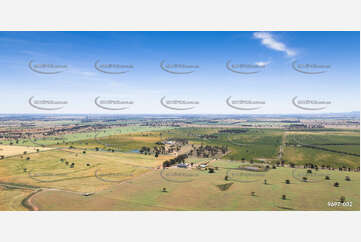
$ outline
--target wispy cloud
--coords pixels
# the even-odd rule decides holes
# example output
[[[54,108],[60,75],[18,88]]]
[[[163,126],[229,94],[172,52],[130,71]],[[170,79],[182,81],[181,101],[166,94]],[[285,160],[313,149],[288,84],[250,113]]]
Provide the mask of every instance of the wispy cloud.
[[[296,52],[290,49],[283,43],[275,39],[273,35],[271,33],[267,32],[255,32],[253,35],[254,38],[259,39],[260,39],[262,44],[267,47],[274,50],[279,51],[286,53],[287,56],[291,57],[296,55]]]

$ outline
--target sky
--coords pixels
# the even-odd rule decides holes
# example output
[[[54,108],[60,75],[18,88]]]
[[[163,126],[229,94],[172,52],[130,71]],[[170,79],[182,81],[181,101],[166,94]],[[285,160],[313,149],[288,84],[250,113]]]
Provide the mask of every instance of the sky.
[[[0,82],[1,92],[0,113],[74,113],[111,114],[281,114],[346,112],[360,111],[360,32],[301,32],[138,32],[134,32],[0,32]],[[44,104],[44,101],[59,101],[64,103]],[[310,104],[301,101],[316,101],[324,103]],[[48,74],[56,71],[60,73]],[[123,73],[109,73],[127,71]]]

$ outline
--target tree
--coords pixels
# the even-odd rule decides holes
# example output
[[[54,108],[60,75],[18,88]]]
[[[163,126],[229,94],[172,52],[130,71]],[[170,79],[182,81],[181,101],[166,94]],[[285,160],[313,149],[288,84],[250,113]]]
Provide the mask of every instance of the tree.
[[[288,178],[285,182],[286,184],[290,184],[290,180]]]
[[[330,177],[329,176],[325,176],[326,181],[327,180],[330,180]]]
[[[308,178],[307,180],[307,177],[303,177],[302,180],[305,182],[307,182]]]
[[[251,196],[255,196],[255,192],[251,192]]]
[[[167,190],[164,186],[162,189],[162,192],[167,192]]]
[[[339,187],[339,183],[337,182],[335,182],[334,185],[335,187]]]
[[[345,179],[347,181],[351,181],[351,178],[348,176],[346,176]]]
[[[227,175],[226,175],[224,179],[227,181],[229,180],[227,179],[229,179]]]
[[[282,195],[282,200],[286,200],[286,195]]]
[[[265,178],[264,182],[265,186],[267,184],[267,180]]]
[[[343,203],[344,203],[346,199],[345,196],[341,196],[340,198],[340,202]]]

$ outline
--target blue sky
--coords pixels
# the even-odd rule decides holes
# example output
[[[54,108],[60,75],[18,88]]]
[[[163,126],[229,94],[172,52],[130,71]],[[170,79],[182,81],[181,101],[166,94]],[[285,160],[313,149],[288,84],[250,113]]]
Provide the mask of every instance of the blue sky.
[[[28,99],[33,96],[39,99],[56,99],[67,100],[69,104],[54,113],[173,113],[258,114],[314,113],[315,111],[300,110],[290,102],[294,96],[320,100],[328,100],[332,103],[320,112],[340,112],[359,111],[360,89],[360,32],[354,32],[0,32],[0,81],[2,92],[2,101],[0,105],[0,113],[42,113],[46,111],[32,108],[28,103]],[[96,96],[114,99],[134,100],[134,105],[125,110],[112,111],[99,108],[93,103]],[[230,95],[233,99],[260,100],[266,101],[261,109],[249,111],[232,109],[224,102]],[[164,96],[171,99],[195,100],[200,103],[194,109],[181,111],[167,109],[160,105],[160,100]],[[96,60],[106,63],[133,65],[134,69],[124,74],[108,74],[95,70],[94,65]],[[27,66],[32,59],[35,63],[67,65],[67,69],[62,73],[47,75],[34,72]],[[260,73],[253,74],[239,74],[227,70],[226,63],[229,59],[233,63],[259,65],[265,66]],[[161,60],[171,64],[199,65],[199,68],[190,74],[172,74],[160,69]],[[306,74],[296,71],[291,67],[294,62],[307,64],[329,65],[327,72],[320,74]]]

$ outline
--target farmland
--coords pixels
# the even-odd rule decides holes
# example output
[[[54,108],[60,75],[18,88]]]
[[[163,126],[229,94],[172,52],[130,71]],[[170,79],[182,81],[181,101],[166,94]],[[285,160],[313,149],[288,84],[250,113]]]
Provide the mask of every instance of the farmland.
[[[293,130],[276,128],[251,128],[232,126],[213,127],[213,122],[204,128],[198,125],[208,122],[202,121],[191,127],[187,122],[187,127],[169,126],[145,126],[136,124],[117,126],[95,122],[80,129],[72,122],[65,122],[66,125],[75,125],[70,129],[52,127],[49,135],[33,135],[16,139],[5,136],[0,147],[0,210],[271,210],[287,211],[292,210],[360,210],[360,178],[359,174],[360,134],[358,129]],[[334,206],[342,196],[348,203],[341,206]],[[186,164],[185,168],[178,168],[179,163]],[[65,124],[57,120],[56,126]]]
[[[224,177],[227,173],[225,168],[212,175],[205,172],[195,172],[193,176],[188,175],[186,182],[175,182],[184,179],[169,175],[174,181],[164,180],[158,171],[152,171],[146,176],[137,177],[130,182],[117,185],[89,197],[63,192],[51,191],[39,194],[34,200],[41,210],[162,210],[286,210],[359,210],[359,174],[355,173],[346,174],[351,176],[351,182],[344,181],[345,175],[336,171],[326,172],[332,177],[330,181],[311,182],[305,183],[294,178],[290,168],[279,168],[268,172],[253,182],[241,182],[247,176],[240,176],[240,180],[225,181]],[[345,196],[348,201],[352,201],[352,207],[329,207],[327,202],[337,202],[341,196]],[[220,190],[217,185],[232,184],[226,191]],[[57,200],[65,197],[66,204],[57,205]],[[332,186],[335,181],[340,181],[341,187]],[[161,187],[166,187],[168,192],[161,192]],[[281,199],[283,193],[287,196],[286,200]],[[292,184],[284,183],[289,178]],[[255,192],[255,196],[251,196],[251,192]],[[264,178],[269,184],[264,184]]]

